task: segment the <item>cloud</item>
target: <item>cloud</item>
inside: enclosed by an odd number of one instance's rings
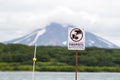
[[[116,41],[116,39],[120,40],[120,39],[116,38],[119,37],[120,25],[119,20],[120,22],[120,13],[119,8],[120,10],[119,0],[82,0],[84,1],[78,0],[18,0],[20,1],[12,0],[0,0],[0,32],[1,32],[0,36],[2,36],[1,41],[6,40],[7,40],[19,37],[28,33],[35,29],[44,27],[52,22],[56,22],[64,25],[68,24],[72,24],[72,25],[85,27],[85,29],[92,32],[100,35],[107,39],[109,39],[110,38],[112,42]],[[9,34],[9,37],[7,38],[2,35],[8,36]]]
[[[0,14],[1,15],[0,26],[2,27],[1,30],[2,31],[4,31],[8,33],[9,32],[14,33],[16,34],[11,34],[17,37],[21,36],[20,33],[24,35],[25,34],[35,29],[44,27],[45,26],[53,22],[55,22],[65,25],[63,24],[68,24],[75,25],[76,27],[80,26],[85,27],[87,28],[85,29],[92,30],[90,29],[99,23],[99,16],[98,16],[95,14],[90,14],[84,11],[82,11],[78,12],[73,10],[68,7],[62,6],[60,6],[56,8],[55,9],[48,13],[44,13],[44,14],[37,12],[39,13],[32,13],[34,12],[29,13],[27,12],[21,13],[13,12],[15,13],[10,13]],[[10,29],[12,30],[9,30]]]
[[[0,14],[0,23],[1,31],[7,32],[8,34],[8,32],[15,33],[14,36],[20,35],[20,33],[23,34],[25,34],[35,29],[44,27],[45,26],[51,23],[52,22],[56,22],[62,24],[71,24],[77,26],[87,26],[85,27],[89,26],[92,27],[92,24],[93,26],[95,22],[96,24],[98,20],[99,22],[99,17],[97,15],[91,14],[88,13],[83,11],[77,12],[67,7],[62,7],[60,6],[56,8],[55,9],[48,13],[44,13],[44,14],[38,12],[38,13],[31,12],[31,13],[26,12],[22,13],[21,11],[21,13],[17,12],[3,13],[5,14],[1,13]]]
[[[89,29],[89,27],[91,27],[95,24],[99,23],[100,18],[99,20],[99,18],[100,17],[95,14],[90,14],[84,11],[77,12],[67,7],[59,7],[57,8],[53,11],[51,15],[49,15],[48,20],[47,18],[48,22],[57,22],[63,24],[71,24],[77,26],[75,27],[81,26],[83,27],[90,26],[86,28]]]

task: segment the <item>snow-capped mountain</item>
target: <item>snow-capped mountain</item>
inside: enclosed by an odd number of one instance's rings
[[[51,24],[42,29],[39,29],[35,30],[27,35],[24,36],[16,39],[4,42],[5,44],[12,43],[10,44],[15,44],[19,43],[19,44],[34,45],[36,43],[38,45],[43,45],[48,46],[46,45],[59,46],[67,46],[68,32],[68,28],[71,27],[75,27],[70,25],[64,26],[60,24],[55,23],[51,23]],[[103,48],[117,48],[119,47],[110,42],[102,38],[97,36],[90,32],[85,32],[85,43],[86,47],[93,46]]]

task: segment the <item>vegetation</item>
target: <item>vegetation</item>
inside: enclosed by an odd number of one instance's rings
[[[99,72],[103,71],[116,72],[120,72],[120,49],[106,49],[93,47],[89,47],[88,49],[87,47],[85,51],[79,51],[79,71],[84,71],[93,72],[97,71]],[[37,55],[36,70],[39,71],[75,71],[75,51],[71,51],[66,48],[68,47],[63,47],[55,46],[57,47],[49,46],[38,46],[37,49]],[[32,69],[32,61],[34,49],[34,46],[29,46],[18,44],[10,44],[6,45],[4,44],[0,44],[0,70],[3,71],[31,71]]]

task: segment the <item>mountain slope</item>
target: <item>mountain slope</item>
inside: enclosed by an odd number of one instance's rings
[[[65,46],[67,45],[68,33],[68,29],[69,27],[73,27],[75,26],[68,25],[65,27],[63,27],[63,25],[55,23],[53,23],[49,25],[42,29],[39,29],[35,30],[29,34],[19,38],[12,40],[4,42],[5,43],[7,44],[10,43],[14,44],[15,43],[30,45],[34,45],[36,43],[38,45],[43,45],[48,46],[46,45],[59,46]],[[93,46],[103,48],[117,48],[119,47],[110,42],[104,39],[101,39],[103,38],[97,36],[90,32],[84,32],[86,33],[85,36],[86,39],[85,40],[86,47]]]

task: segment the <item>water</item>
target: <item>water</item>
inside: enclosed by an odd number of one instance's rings
[[[75,77],[75,73],[73,72],[36,72],[35,75],[35,80],[75,80],[74,77]],[[120,80],[120,73],[91,73],[85,72],[81,72],[79,73],[78,74],[78,80]],[[31,77],[32,73],[33,72],[0,72],[0,80],[32,80],[32,75]]]

